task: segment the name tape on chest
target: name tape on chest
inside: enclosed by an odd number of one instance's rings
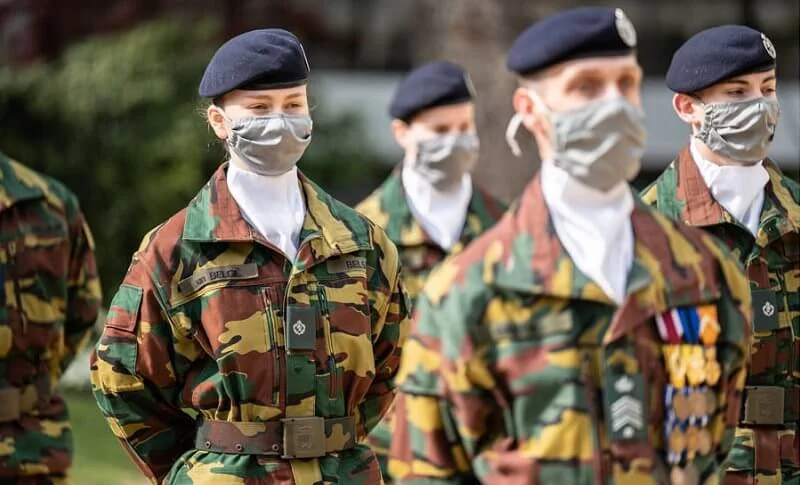
[[[349,271],[360,270],[366,270],[367,266],[365,257],[351,256],[345,256],[332,260],[328,260],[326,263],[327,272],[332,274],[345,273]]]
[[[191,276],[180,281],[178,285],[178,290],[183,294],[188,294],[196,291],[210,284],[218,281],[239,280],[251,279],[258,277],[258,267],[256,263],[249,263],[249,264],[221,266],[199,270],[193,273]]]
[[[512,339],[526,339],[539,338],[571,332],[574,326],[573,319],[571,313],[565,311],[546,315],[533,321],[521,323],[515,323],[499,325],[491,325],[486,331],[493,340]]]

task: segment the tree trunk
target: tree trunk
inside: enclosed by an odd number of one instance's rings
[[[514,76],[507,71],[505,62],[509,41],[517,32],[507,33],[503,0],[413,0],[412,5],[413,50],[415,64],[438,59],[446,59],[461,65],[470,73],[477,95],[477,121],[481,142],[481,160],[473,176],[480,186],[507,202],[517,196],[533,175],[538,166],[538,158],[530,135],[521,128],[518,137],[524,152],[521,158],[517,158],[512,155],[505,141],[505,130],[513,111],[511,98],[516,82]]]

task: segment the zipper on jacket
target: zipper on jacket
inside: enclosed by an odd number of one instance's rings
[[[333,346],[331,323],[331,319],[328,302],[324,287],[318,284],[317,287],[317,295],[323,319],[324,332],[329,351],[328,362],[328,370],[330,374],[329,380],[328,393],[329,399],[336,399],[339,389],[338,376],[335,359],[335,350]]]
[[[280,362],[280,354],[278,346],[278,340],[276,335],[277,331],[276,321],[274,312],[273,301],[270,295],[271,287],[266,287],[262,294],[264,299],[267,323],[267,330],[270,347],[270,350],[273,356],[273,362],[272,402],[275,406],[280,404],[280,377],[281,373]]]

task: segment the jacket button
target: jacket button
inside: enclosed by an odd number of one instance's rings
[[[236,451],[242,451],[243,449],[243,445],[238,443],[234,445],[236,446],[235,447]]]
[[[211,446],[211,442],[209,441],[205,441],[204,443],[204,447],[206,448],[210,448]]]

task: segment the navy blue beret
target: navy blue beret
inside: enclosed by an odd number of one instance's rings
[[[199,95],[206,97],[217,97],[236,89],[273,89],[297,86],[307,82],[309,67],[304,50],[299,40],[291,33],[282,29],[262,29],[247,32],[234,37],[220,47],[209,62],[199,87]]]
[[[523,32],[516,40],[510,50],[507,59],[507,66],[509,70],[522,76],[530,74],[565,61],[582,58],[624,55],[631,54],[636,45],[636,31],[632,24],[621,9],[601,7],[582,7],[564,11],[542,19]]]
[[[724,25],[705,30],[694,35],[681,46],[674,54],[666,76],[666,84],[672,91],[680,93],[692,93],[738,75],[769,70],[776,66],[776,55],[774,46],[763,33],[743,25]]]
[[[458,65],[445,61],[435,61],[423,65],[410,72],[398,85],[389,107],[389,113],[393,118],[408,121],[419,112],[429,108],[468,101],[473,99],[474,95],[472,84],[466,71]]]

